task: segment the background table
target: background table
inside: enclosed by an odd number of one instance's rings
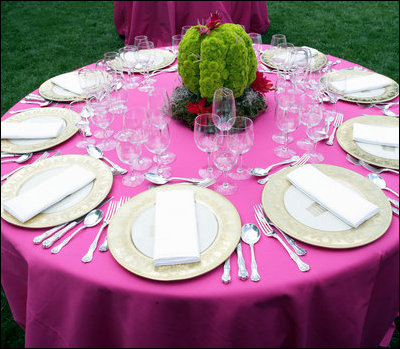
[[[199,22],[206,21],[210,14],[217,11],[222,18],[224,23],[235,23],[244,25],[248,33],[253,32],[262,34],[266,32],[269,24],[269,20],[266,1],[115,1],[114,10],[114,20],[117,31],[119,35],[125,37],[125,45],[129,45],[133,44],[135,36],[146,34],[150,40],[154,42],[155,46],[164,45],[171,45],[171,37],[176,34],[181,34],[182,27],[188,25],[195,25]]]
[[[78,236],[58,256],[33,244],[31,239],[46,229],[23,229],[13,226],[2,220],[1,249],[2,284],[15,319],[26,331],[26,347],[314,347],[374,347],[388,344],[393,330],[393,320],[398,315],[399,283],[399,217],[394,216],[391,226],[381,238],[366,246],[341,250],[321,248],[299,242],[308,252],[301,258],[311,266],[310,272],[301,273],[278,242],[263,235],[256,245],[255,250],[261,282],[240,281],[237,276],[236,253],[231,259],[231,284],[225,285],[221,283],[222,265],[208,273],[190,280],[171,282],[159,282],[141,278],[123,269],[109,253],[96,252],[91,264],[83,264],[80,259],[85,254],[99,227],[88,229]],[[172,140],[169,149],[178,155],[173,165],[173,175],[191,177],[197,175],[198,168],[206,162],[206,154],[199,151],[195,145],[192,131],[175,120],[170,122]],[[244,162],[251,167],[262,167],[280,160],[273,153],[272,133],[277,131],[273,121],[274,103],[273,93],[268,93],[268,111],[255,119],[255,142],[253,147],[244,157]],[[252,206],[260,202],[263,187],[253,178],[245,181],[237,181],[239,191],[228,198],[238,210],[242,223],[255,222]],[[332,148],[321,142],[319,149],[326,157],[325,163],[348,168],[365,176],[369,171],[346,162],[345,154],[336,141]],[[364,109],[354,104],[338,101],[337,108],[345,120],[364,114],[381,114],[375,109]],[[117,198],[127,195],[131,197],[147,189],[147,181],[137,188],[128,188],[121,185],[122,176],[116,176],[110,194]],[[86,154],[83,149],[76,148],[75,144],[82,136],[78,134],[57,148],[64,154]],[[176,72],[157,75],[156,87],[171,87],[176,80]],[[134,89],[130,96],[129,105],[141,104],[145,95]],[[398,191],[398,175],[384,173],[387,185]],[[250,247],[243,244],[243,251],[248,270],[250,266]],[[104,154],[121,165],[114,150]],[[304,136],[304,127],[300,127],[294,134],[296,140]],[[4,164],[1,168],[5,173],[15,168],[15,164]],[[337,69],[356,65],[342,60]],[[16,104],[11,110],[29,107],[23,104]],[[275,75],[267,74],[268,78],[275,82]],[[331,61],[337,58],[328,56]]]

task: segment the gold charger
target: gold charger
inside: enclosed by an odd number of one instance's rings
[[[359,193],[366,199],[380,207],[380,211],[374,216],[366,221],[357,228],[353,228],[341,231],[324,231],[315,229],[301,223],[290,215],[286,209],[284,203],[284,194],[291,184],[286,178],[286,175],[295,169],[295,167],[283,169],[272,176],[265,186],[262,193],[262,203],[265,211],[272,222],[290,236],[306,243],[317,246],[337,249],[358,247],[371,243],[383,235],[390,225],[392,218],[392,213],[391,206],[387,198],[380,189],[366,178],[357,173],[341,167],[323,164],[313,164],[314,167],[332,178],[349,186]]]
[[[399,95],[399,86],[393,79],[387,78],[393,81],[392,83],[384,88],[384,92],[377,96],[357,96],[356,93],[352,94],[345,95],[340,98],[341,100],[350,102],[359,103],[364,103],[368,104],[373,103],[380,103],[384,102],[389,101],[395,98]],[[335,70],[329,74],[333,74],[333,78],[352,77],[365,76],[371,74],[372,72],[361,69],[356,69],[350,68],[348,69]],[[333,92],[338,92],[329,85],[328,89]],[[326,78],[326,74],[321,77],[322,83]]]
[[[312,57],[313,62],[311,70],[313,72],[320,70],[327,62],[328,61],[326,55],[318,51],[316,55]],[[266,65],[272,68],[277,69],[279,69],[278,68],[275,63],[271,60],[272,52],[273,54],[272,50],[265,50],[262,54],[260,58],[261,61]]]
[[[61,118],[67,123],[65,128],[58,137],[50,138],[38,143],[32,144],[15,144],[6,139],[1,139],[1,150],[4,152],[20,154],[30,152],[34,152],[48,149],[65,141],[74,135],[79,129],[75,126],[81,119],[79,114],[71,110],[64,108],[49,107],[45,108],[39,108],[16,114],[2,121],[2,123],[13,122],[21,122],[38,117],[55,116]]]
[[[26,167],[21,169],[7,179],[1,187],[1,217],[6,221],[15,225],[27,228],[40,228],[56,226],[70,221],[80,217],[93,209],[100,204],[110,191],[113,181],[113,176],[109,167],[102,161],[86,155],[61,155],[38,161]],[[93,186],[89,194],[78,203],[62,211],[51,213],[40,213],[23,224],[13,216],[3,209],[4,202],[18,195],[21,188],[26,182],[35,176],[57,168],[68,167],[73,165],[78,165],[91,171],[96,174],[96,178],[93,182]]]
[[[145,191],[132,198],[123,206],[117,212],[111,221],[108,228],[107,237],[110,252],[118,263],[127,270],[142,277],[161,281],[169,281],[187,279],[206,273],[223,263],[235,249],[240,239],[241,227],[240,217],[236,209],[227,198],[209,189],[189,184],[174,184],[172,185],[165,185]],[[140,252],[133,242],[131,236],[131,230],[134,222],[145,210],[155,205],[156,193],[160,191],[179,190],[184,189],[193,191],[196,202],[204,205],[215,215],[218,225],[217,235],[213,243],[200,254],[200,262],[176,265],[154,267],[153,259]]]
[[[353,139],[353,124],[357,123],[369,125],[384,126],[395,126],[399,127],[399,119],[392,117],[380,115],[370,115],[366,116],[361,116],[352,118],[341,124],[337,131],[336,136],[339,144],[344,151],[359,159],[376,166],[395,169],[399,170],[399,159],[389,159],[377,156],[369,153],[360,147]]]

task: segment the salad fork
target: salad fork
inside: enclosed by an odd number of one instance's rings
[[[329,138],[327,142],[325,143],[328,145],[333,145],[333,143],[336,131],[338,127],[342,124],[343,120],[343,114],[339,113],[338,112],[333,123],[333,129],[332,133]]]
[[[106,252],[108,249],[107,236],[106,236],[103,242],[99,248],[99,251],[104,252]],[[116,212],[115,210],[114,215],[120,207],[128,201],[129,197],[121,197],[117,207],[116,208]]]
[[[306,153],[305,153],[295,162],[289,165],[289,167],[299,166],[302,165],[306,164],[310,157],[310,155]],[[260,184],[264,184],[275,174],[272,174],[256,181]]]
[[[346,157],[346,159],[350,162],[355,165],[361,166],[370,171],[374,173],[381,173],[386,171],[394,173],[398,175],[399,173],[399,171],[393,169],[387,168],[380,168],[365,162],[365,161],[356,158],[349,154],[347,154]]]
[[[93,258],[93,254],[97,246],[98,241],[103,230],[109,223],[112,218],[114,215],[118,207],[118,202],[116,201],[112,201],[109,205],[104,219],[102,224],[95,238],[91,244],[88,251],[82,258],[82,262],[86,263],[91,262]]]
[[[305,272],[309,270],[310,269],[309,265],[301,260],[298,255],[293,252],[284,242],[280,237],[271,227],[268,222],[265,218],[264,214],[261,212],[257,206],[253,206],[255,213],[255,218],[259,225],[262,232],[267,236],[276,238],[283,246],[290,256],[292,260],[296,263],[300,271]]]

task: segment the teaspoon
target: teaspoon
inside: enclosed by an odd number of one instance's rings
[[[113,170],[113,174],[126,174],[127,170],[123,168],[122,168],[108,159],[104,156],[102,150],[96,146],[92,144],[88,144],[86,148],[89,155],[95,158],[99,159],[103,159],[105,160],[112,166]]]
[[[399,197],[399,194],[393,190],[387,187],[386,184],[385,180],[379,175],[375,173],[371,173],[367,176],[370,181],[371,181],[380,188],[386,190],[387,190]]]
[[[192,183],[196,183],[196,184],[200,183],[205,179],[201,178],[191,178],[175,177],[171,177],[167,178],[159,174],[154,173],[150,172],[144,173],[144,177],[149,181],[153,183],[161,185],[166,183],[174,179],[179,180],[187,181]]]
[[[1,163],[12,162],[21,163],[26,161],[32,157],[33,153],[26,153],[16,159],[12,159],[2,160]]]
[[[257,226],[251,223],[249,223],[242,226],[241,235],[241,239],[250,246],[251,250],[251,275],[250,279],[253,281],[259,281],[260,279],[260,275],[258,274],[254,251],[254,244],[257,243],[260,237],[260,232]]]

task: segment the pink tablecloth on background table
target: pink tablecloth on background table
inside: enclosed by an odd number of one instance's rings
[[[171,37],[176,34],[181,34],[181,27],[188,25],[195,25],[204,21],[209,17],[210,13],[217,11],[223,19],[224,23],[235,23],[244,25],[248,33],[253,32],[264,34],[268,28],[269,20],[266,1],[115,1],[114,10],[114,21],[118,34],[125,37],[125,45],[133,44],[135,36],[146,34],[149,38],[157,46],[171,45]]]
[[[15,319],[26,331],[26,347],[374,347],[388,344],[393,330],[393,321],[398,313],[399,287],[399,217],[393,216],[391,226],[381,238],[365,246],[349,249],[326,249],[299,242],[308,252],[301,258],[312,267],[308,273],[301,273],[277,240],[262,235],[255,250],[261,282],[239,281],[236,254],[231,257],[231,284],[225,285],[221,283],[222,265],[208,273],[189,280],[173,282],[157,282],[134,275],[120,266],[109,253],[95,253],[93,261],[87,265],[81,262],[99,227],[87,229],[56,256],[32,242],[32,238],[46,229],[21,229],[2,220],[1,249],[1,276],[2,284]],[[190,130],[176,121],[170,121],[172,141],[169,149],[178,155],[173,165],[173,175],[196,177],[198,168],[206,162],[206,154],[197,149]],[[277,131],[273,121],[274,99],[272,92],[268,96],[269,110],[255,120],[255,144],[244,156],[244,162],[251,167],[262,167],[280,160],[273,153],[272,133]],[[254,222],[253,205],[260,202],[263,187],[253,178],[245,181],[237,181],[239,191],[228,198],[238,210],[242,223]],[[365,176],[369,171],[348,163],[345,158],[346,154],[336,142],[331,148],[323,142],[317,147],[326,157],[325,163],[348,168]],[[339,101],[336,108],[344,114],[344,120],[363,114],[381,114],[375,109],[364,109],[354,104]],[[122,177],[116,175],[111,193],[116,198],[126,195],[133,196],[147,189],[147,181],[137,188],[126,188],[121,183]],[[85,154],[74,145],[82,136],[78,134],[56,148],[64,154]],[[175,72],[157,75],[156,86],[171,86]],[[391,173],[383,173],[388,186],[398,191],[398,176]],[[135,89],[129,99],[130,106],[144,99],[144,95]],[[243,244],[243,253],[250,271],[250,247]],[[114,151],[106,152],[106,156],[122,166]],[[304,128],[300,127],[294,134],[296,139],[304,137]],[[343,60],[335,69],[355,66]],[[16,166],[4,163],[1,170],[7,172]],[[22,104],[16,104],[12,109],[27,108]],[[275,75],[269,74],[270,80],[275,81]]]

